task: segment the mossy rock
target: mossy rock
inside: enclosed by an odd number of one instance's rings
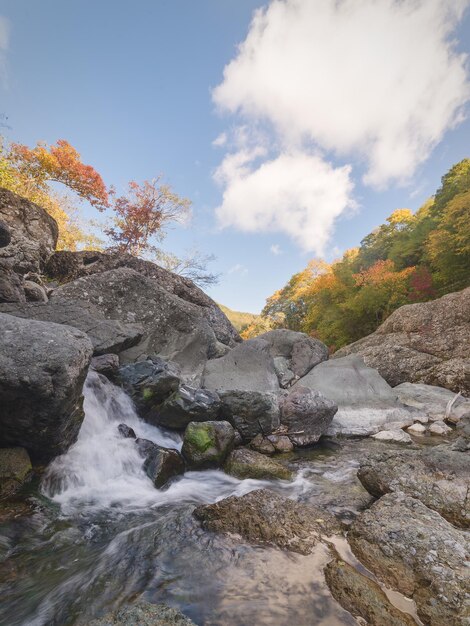
[[[226,421],[209,421],[207,422],[190,422],[187,427],[185,432],[182,450],[182,454],[186,461],[189,468],[194,469],[203,469],[213,467],[220,467],[224,462],[227,456],[233,448],[235,441],[235,432],[232,426]]]
[[[241,479],[251,479],[270,480],[274,479],[291,480],[294,474],[286,467],[280,463],[256,451],[245,448],[240,448],[233,451],[229,456],[225,464],[224,468],[227,473]]]

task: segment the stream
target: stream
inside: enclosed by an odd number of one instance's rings
[[[206,626],[296,625],[341,626],[359,623],[334,600],[326,585],[322,570],[332,556],[331,547],[320,543],[308,557],[270,547],[247,544],[238,538],[204,532],[191,514],[196,504],[213,502],[232,495],[242,495],[263,486],[290,498],[323,506],[347,522],[372,501],[355,476],[361,455],[382,444],[367,440],[351,440],[339,445],[327,442],[282,458],[297,474],[293,481],[238,480],[218,470],[188,472],[161,491],[156,489],[144,472],[134,440],[121,437],[116,426],[123,421],[140,436],[167,447],[181,448],[180,436],[149,425],[139,419],[127,394],[91,371],[85,384],[85,418],[77,441],[66,454],[52,461],[41,480],[29,485],[16,519],[0,519],[0,626],[81,625],[129,601],[163,602],[180,609],[198,624]],[[349,551],[346,540],[338,537],[334,544],[342,556],[360,568]]]

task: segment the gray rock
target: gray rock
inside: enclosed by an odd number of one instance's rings
[[[122,607],[116,611],[108,614],[103,617],[88,622],[86,626],[195,626],[194,622],[185,616],[179,611],[162,604],[152,604],[144,602],[140,602],[136,604]]]
[[[293,372],[294,377],[299,378],[304,376],[314,367],[320,363],[328,359],[328,350],[327,346],[317,339],[310,337],[303,333],[285,329],[276,329],[260,335],[257,339],[262,339],[268,342],[270,346],[270,352],[273,357],[282,357],[288,360],[288,369]]]
[[[109,353],[98,356],[93,356],[91,363],[91,368],[97,372],[105,376],[110,380],[114,380],[120,365],[119,358],[116,354]]]
[[[136,439],[136,435],[134,430],[132,428],[127,425],[123,423],[120,423],[117,428],[120,434],[125,438],[129,438]]]
[[[24,448],[18,447],[14,448],[0,448],[0,499],[10,496],[17,492],[30,477],[32,472],[31,462],[28,453]]]
[[[167,360],[172,360],[178,362],[188,379],[199,377],[206,360],[220,355],[220,343],[207,317],[203,314],[202,307],[187,301],[169,292],[155,280],[126,267],[119,268],[88,275],[55,289],[51,297],[52,302],[72,301],[86,308],[90,306],[98,310],[105,319],[120,323],[137,325],[141,330],[141,338],[140,342],[120,351],[121,362],[125,363],[141,359],[143,355],[156,354]]]
[[[420,451],[384,451],[371,455],[362,461],[358,473],[358,477],[363,485],[373,496],[378,497],[391,492],[401,492],[418,499],[428,507],[436,511],[454,525],[466,528],[470,527],[470,503],[468,497],[470,481],[470,456],[443,446],[438,446]]]
[[[46,262],[56,247],[58,236],[58,228],[56,222],[44,209],[32,202],[23,198],[8,190],[0,187],[0,218],[9,230],[11,240],[9,244],[0,248],[0,263],[10,268],[19,274],[23,275],[30,271],[35,272],[41,272]]]
[[[184,461],[178,450],[161,447],[149,440],[138,438],[136,442],[140,455],[144,458],[143,469],[158,489],[167,484],[170,479],[175,477],[184,473],[185,467]]]
[[[278,379],[281,388],[287,388],[295,381],[296,377],[294,373],[290,368],[290,360],[285,357],[281,356],[276,356],[273,358],[274,366]]]
[[[333,517],[325,511],[312,506],[298,503],[266,490],[255,490],[241,497],[232,496],[216,503],[197,507],[194,512],[195,517],[201,522],[204,529],[215,532],[238,534],[250,542],[275,545],[282,549],[303,554],[311,553],[323,534],[330,535],[335,532],[340,532],[340,526]]]
[[[23,286],[24,291],[27,302],[48,302],[48,297],[46,291],[42,286],[34,282],[29,280],[25,280]]]
[[[115,376],[116,382],[121,385],[130,396],[135,404],[139,415],[148,422],[155,425],[159,425],[158,418],[160,405],[168,396],[179,388],[181,372],[178,365],[170,361],[166,361],[157,356],[153,356],[146,360],[120,367]]]
[[[280,463],[256,451],[245,448],[237,448],[231,452],[227,459],[224,468],[227,473],[241,479],[276,480],[274,479],[287,480],[292,479],[292,472],[286,467]]]
[[[69,282],[78,278],[100,273],[120,268],[130,268],[143,277],[151,280],[170,295],[196,306],[201,314],[206,318],[218,342],[226,346],[233,347],[240,339],[239,335],[217,304],[189,279],[173,273],[151,262],[127,254],[103,253],[92,251],[71,252],[61,251],[56,253],[48,260],[47,269],[48,275],[62,282]],[[156,350],[147,350],[151,352]]]
[[[0,415],[0,446],[20,446],[26,448],[34,460],[47,461],[64,452],[75,441],[83,419],[82,390],[92,353],[92,346],[87,336],[74,328],[30,320],[25,320],[0,313],[0,404],[2,408]]]
[[[220,398],[216,392],[204,389],[197,389],[183,384],[175,391],[160,405],[155,419],[159,425],[176,430],[185,428],[190,422],[197,421],[204,422],[214,420],[218,417],[221,405]]]
[[[462,415],[470,411],[470,400],[462,396],[456,397],[455,393],[447,389],[431,385],[405,382],[395,387],[393,391],[396,393],[400,402],[409,407],[416,410],[419,414],[427,416],[432,421],[442,421],[447,418],[454,423],[458,422]],[[447,407],[451,405],[448,412]]]
[[[0,303],[24,303],[26,299],[24,290],[22,277],[15,272],[10,268],[1,264],[0,265]]]
[[[469,356],[470,336],[470,287],[459,292],[448,294],[438,299],[428,302],[405,305],[396,310],[374,333],[354,343],[339,350],[333,357],[342,357],[348,354],[355,353],[362,355],[367,365],[376,368],[389,384],[395,386],[405,382],[424,383],[448,388],[455,392],[470,393],[470,360]]]
[[[207,362],[204,369],[202,381],[202,387],[219,392],[236,390],[243,391],[250,391],[277,392],[279,388],[278,380],[270,350],[269,343],[261,339],[257,338],[244,342],[233,349],[223,357]]]
[[[448,426],[442,421],[436,421],[429,426],[429,432],[431,435],[440,436],[445,436],[451,433],[452,432],[452,428]]]
[[[6,247],[6,246],[10,244],[11,240],[11,233],[9,228],[6,222],[2,220],[0,220],[0,248]]]
[[[118,321],[105,319],[103,315],[97,308],[90,304],[64,299],[50,300],[46,303],[6,304],[0,304],[0,312],[19,317],[72,326],[87,334],[93,345],[95,355],[121,352],[140,342],[143,332],[142,327],[136,324],[124,324]]]
[[[424,623],[430,626],[461,626],[468,621],[468,595],[470,591],[470,573],[464,562],[468,559],[469,544],[465,533],[455,528],[437,513],[428,508],[418,500],[400,493],[392,493],[384,496],[367,511],[357,517],[348,534],[348,540],[357,557],[386,584],[416,601],[418,615]]]
[[[340,359],[335,359],[324,362],[315,367],[309,374],[301,379],[295,384],[294,389],[298,386],[307,387],[320,393],[337,404],[338,408],[327,434],[345,436],[368,436],[383,430],[406,427],[414,422],[411,412],[398,402],[396,393],[380,375],[377,371],[366,366],[360,356],[352,355]]]
[[[394,430],[387,430],[381,431],[372,436],[373,439],[389,443],[394,443],[402,445],[409,445],[413,443],[413,440],[409,434],[400,429]]]
[[[336,558],[329,562],[324,570],[326,581],[334,598],[348,611],[353,615],[362,617],[366,623],[376,626],[416,626],[416,622],[411,615],[404,614],[392,605],[379,585],[370,578],[362,574],[348,563]]]
[[[274,446],[275,452],[280,453],[287,453],[292,451],[294,447],[291,441],[288,436],[284,435],[277,434],[267,435],[266,439]]]
[[[222,418],[230,422],[235,429],[238,430],[244,442],[249,442],[259,433],[269,435],[274,430],[279,427],[279,407],[277,395],[275,393],[256,391],[245,391],[236,390],[232,391],[224,391],[218,392],[222,402],[220,413]]]
[[[234,446],[235,442],[235,432],[232,426],[226,421],[208,421],[203,423],[193,422],[189,423],[185,431],[182,450],[182,454],[190,469],[204,469],[214,467],[220,467]]]
[[[266,437],[260,433],[249,443],[251,449],[262,454],[271,455],[275,454],[276,451],[273,443]]]
[[[281,424],[287,428],[287,434],[294,446],[301,447],[312,445],[317,442],[322,435],[326,433],[338,408],[334,402],[326,398],[319,392],[302,386],[296,385],[289,393],[280,399]]]
[[[456,426],[456,431],[458,435],[458,439],[453,443],[452,448],[453,450],[463,452],[470,450],[470,412],[469,414],[463,415],[459,421]]]

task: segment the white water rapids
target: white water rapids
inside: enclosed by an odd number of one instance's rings
[[[157,490],[142,468],[143,460],[139,453],[134,439],[122,437],[117,428],[123,422],[133,429],[138,437],[145,438],[165,447],[181,449],[181,437],[176,433],[170,433],[146,423],[138,417],[130,399],[123,391],[95,372],[89,372],[84,390],[84,403],[85,417],[76,443],[63,455],[54,460],[49,467],[42,483],[42,492],[60,505],[65,515],[84,508],[121,508],[129,510],[159,506],[173,502],[213,502],[231,495],[242,495],[254,489],[268,486],[296,498],[311,487],[311,483],[305,479],[301,471],[293,482],[279,481],[239,480],[217,470],[187,472],[164,489]]]

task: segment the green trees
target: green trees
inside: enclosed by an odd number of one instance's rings
[[[435,195],[413,214],[409,209],[399,209],[393,212],[384,223],[363,239],[359,248],[347,251],[340,260],[329,265],[320,261],[311,262],[303,271],[295,274],[285,286],[268,299],[262,314],[263,320],[245,330],[244,337],[254,336],[260,326],[286,327],[316,336],[335,349],[371,333],[397,308],[407,303],[424,301],[470,285],[470,159],[465,159],[449,169]]]

